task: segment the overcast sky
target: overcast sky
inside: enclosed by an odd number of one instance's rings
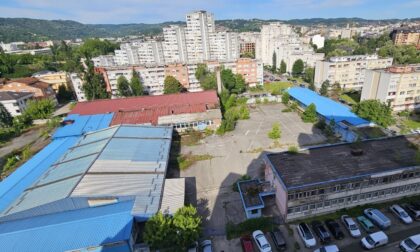
[[[21,17],[45,19],[61,19],[78,21],[83,23],[98,24],[145,23],[155,23],[167,21],[185,21],[185,14],[194,10],[206,10],[214,13],[216,19],[250,18],[271,19],[280,19],[284,20],[298,18],[310,18],[319,17],[324,18],[347,17],[358,17],[371,19],[407,18],[420,17],[420,0],[0,0],[0,17]]]

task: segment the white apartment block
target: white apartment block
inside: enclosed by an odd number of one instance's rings
[[[255,58],[258,59],[262,59],[261,50],[261,33],[259,32],[242,32],[244,33],[239,33],[239,38],[240,48],[242,48],[245,52],[247,48],[248,47],[253,47],[255,54]]]
[[[30,92],[18,92],[7,91],[3,92],[0,92],[0,103],[3,104],[6,109],[13,117],[21,115],[25,111],[27,106],[27,102],[32,98],[34,94]]]
[[[139,61],[137,64],[153,65],[154,64],[163,64],[165,63],[162,42],[154,41],[148,41],[146,42],[140,43],[137,45],[138,49],[138,57]]]
[[[210,44],[210,49],[211,59],[214,60],[226,61],[235,60],[240,57],[239,52],[239,41],[238,34],[233,32],[219,32],[215,33],[212,33],[209,38]]]
[[[323,35],[317,34],[313,36],[311,40],[312,44],[316,45],[318,49],[322,48],[324,47],[325,37],[321,36]]]
[[[376,55],[354,55],[350,56],[332,57],[328,60],[317,61],[316,64],[314,82],[316,87],[319,89],[324,81],[329,80],[330,84],[339,83],[343,89],[354,89],[358,90],[362,89],[365,79],[365,70],[368,69],[385,68],[392,65],[393,59],[391,58],[380,58]]]
[[[186,44],[185,33],[185,28],[181,26],[175,25],[171,25],[171,26],[163,28],[163,33],[164,37],[163,48],[165,60],[166,63],[177,63],[186,62],[188,57],[187,56]]]
[[[115,66],[117,65],[116,61],[116,57],[113,55],[100,55],[100,56],[92,58],[92,60],[94,64],[95,67],[110,67]]]
[[[293,32],[291,26],[279,23],[270,23],[270,24],[262,26],[261,31],[261,58],[264,64],[272,65],[272,58],[275,51],[275,43],[281,39],[281,37],[286,37],[290,36]],[[278,60],[278,55],[277,58]]]
[[[404,66],[394,66],[384,69],[376,69],[366,70],[366,74],[361,96],[361,100],[376,99],[389,104],[394,111],[412,110],[420,108],[420,64],[416,65]]]
[[[189,63],[197,62],[201,62],[205,60],[209,60],[211,58],[210,53],[210,43],[209,39],[211,34],[215,32],[215,23],[213,14],[209,13],[205,11],[196,11],[186,15],[186,21],[187,25],[185,30],[186,36],[186,44],[188,59]]]
[[[85,96],[85,94],[82,87],[83,87],[83,83],[82,79],[79,75],[78,73],[70,73],[69,76],[70,82],[72,86],[75,93],[76,93],[77,101],[82,102],[87,100]]]

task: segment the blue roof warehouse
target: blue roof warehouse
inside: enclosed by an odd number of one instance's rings
[[[320,96],[315,92],[306,88],[296,87],[288,88],[288,92],[292,99],[298,102],[298,105],[304,109],[312,103],[316,106],[316,109],[319,117],[324,118],[327,123],[334,120],[336,124],[336,132],[341,135],[342,139],[351,142],[356,140],[358,136],[353,129],[358,128],[368,127],[373,125],[373,123],[361,118],[356,115],[346,106],[340,103],[334,101],[326,97]]]
[[[71,123],[57,130],[50,144],[2,182],[0,186],[0,245],[4,251],[82,251],[88,248],[97,251],[133,251],[137,231],[134,223],[145,221],[165,206],[165,211],[174,212],[175,208],[167,209],[169,205],[183,206],[183,196],[176,199],[182,203],[174,204],[174,199],[168,199],[163,192],[169,190],[166,186],[182,184],[183,180],[179,183],[173,183],[174,179],[168,179],[171,183],[165,183],[166,174],[172,137],[172,127],[160,127],[133,125],[120,125],[109,127],[113,113],[89,116],[72,115],[67,118]]]

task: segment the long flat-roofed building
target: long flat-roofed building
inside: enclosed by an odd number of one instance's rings
[[[265,180],[271,182],[276,191],[276,203],[283,217],[286,221],[334,212],[340,209],[371,203],[386,201],[420,193],[420,164],[418,158],[419,152],[420,134],[406,136],[400,136],[382,139],[364,141],[354,144],[342,144],[316,147],[303,150],[298,153],[285,152],[266,154],[264,158],[265,164]]]

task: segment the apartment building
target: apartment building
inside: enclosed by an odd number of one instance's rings
[[[137,45],[136,45],[138,53],[138,60],[139,60],[137,64],[143,64],[147,65],[152,64],[164,64],[165,62],[162,42],[158,41],[149,41],[141,43]]]
[[[87,100],[85,96],[85,94],[83,90],[83,82],[81,76],[77,73],[70,73],[69,76],[70,84],[72,85],[72,89],[73,89],[76,95],[77,99],[77,101],[82,102]]]
[[[246,54],[250,54],[249,53],[254,55],[256,59],[261,59],[261,34],[258,32],[243,32],[238,34],[239,37],[240,55]]]
[[[298,154],[286,152],[266,154],[264,158],[265,166],[265,179],[275,191],[275,202],[284,220],[288,221],[335,212],[341,209],[355,207],[353,206],[382,202],[417,194],[420,192],[420,170],[416,157],[417,149],[420,143],[420,137],[416,135],[408,135],[382,139],[362,141],[356,146],[352,144],[343,144],[317,147],[301,150]]]
[[[319,49],[324,47],[325,37],[321,36],[323,35],[317,34],[313,36],[312,35],[311,41],[314,46],[315,44],[318,49]]]
[[[358,90],[362,89],[365,79],[365,70],[368,69],[385,68],[392,65],[393,59],[391,58],[379,58],[378,55],[355,55],[351,56],[332,57],[329,59],[316,62],[314,82],[317,88],[320,88],[323,82],[327,80],[332,84],[338,82],[343,89],[354,89]]]
[[[420,27],[416,28],[408,28],[394,29],[391,34],[392,39],[395,45],[413,45],[420,49]]]
[[[101,55],[97,57],[95,57],[91,59],[94,64],[95,67],[109,67],[116,66],[117,64],[116,60],[116,56],[112,55]]]
[[[272,65],[272,58],[275,51],[275,43],[282,38],[292,35],[293,31],[291,26],[285,24],[277,23],[270,23],[270,24],[262,26],[261,31],[261,58],[264,64]]]
[[[34,94],[34,99],[50,99],[57,102],[56,95],[54,91],[51,86],[47,83],[39,80],[39,79],[32,77],[26,77],[28,78],[13,79],[0,86],[0,91],[24,92],[30,92]]]
[[[205,11],[196,11],[186,15],[186,21],[187,25],[185,29],[186,44],[187,54],[187,58],[189,63],[197,62],[201,62],[205,60],[209,60],[211,58],[210,49],[210,39],[211,34],[215,33],[215,22],[213,14]]]
[[[189,80],[188,68],[186,64],[183,64],[180,63],[176,64],[167,64],[164,68],[165,79],[168,76],[172,76],[176,78],[182,85],[184,88],[189,89],[190,85]]]
[[[239,38],[237,33],[233,32],[217,32],[211,34],[209,38],[210,44],[210,52],[212,60],[227,61],[235,60],[240,57],[239,50]]]
[[[406,66],[394,66],[384,69],[378,69],[366,70],[366,74],[361,96],[361,100],[374,99],[379,100],[388,104],[389,104],[394,111],[411,110],[416,109],[420,107],[420,64],[416,65]]]
[[[188,60],[186,46],[185,29],[183,26],[175,25],[171,25],[163,28],[163,34],[164,38],[163,47],[164,52],[165,62],[170,63],[182,63]]]
[[[38,79],[43,82],[48,83],[57,94],[58,90],[61,85],[65,86],[69,91],[71,88],[68,84],[68,77],[66,72],[62,71],[57,72],[51,71],[41,71],[43,72],[38,72],[33,74],[32,77],[34,77]]]
[[[261,61],[254,60],[249,58],[241,58],[236,61],[236,67],[235,65],[236,70],[235,72],[236,74],[240,74],[244,77],[245,81],[248,85],[252,87],[263,84],[263,65]]]
[[[20,115],[25,111],[27,106],[27,102],[33,97],[33,93],[27,92],[16,92],[7,91],[3,92],[0,92],[0,102],[13,117]]]

